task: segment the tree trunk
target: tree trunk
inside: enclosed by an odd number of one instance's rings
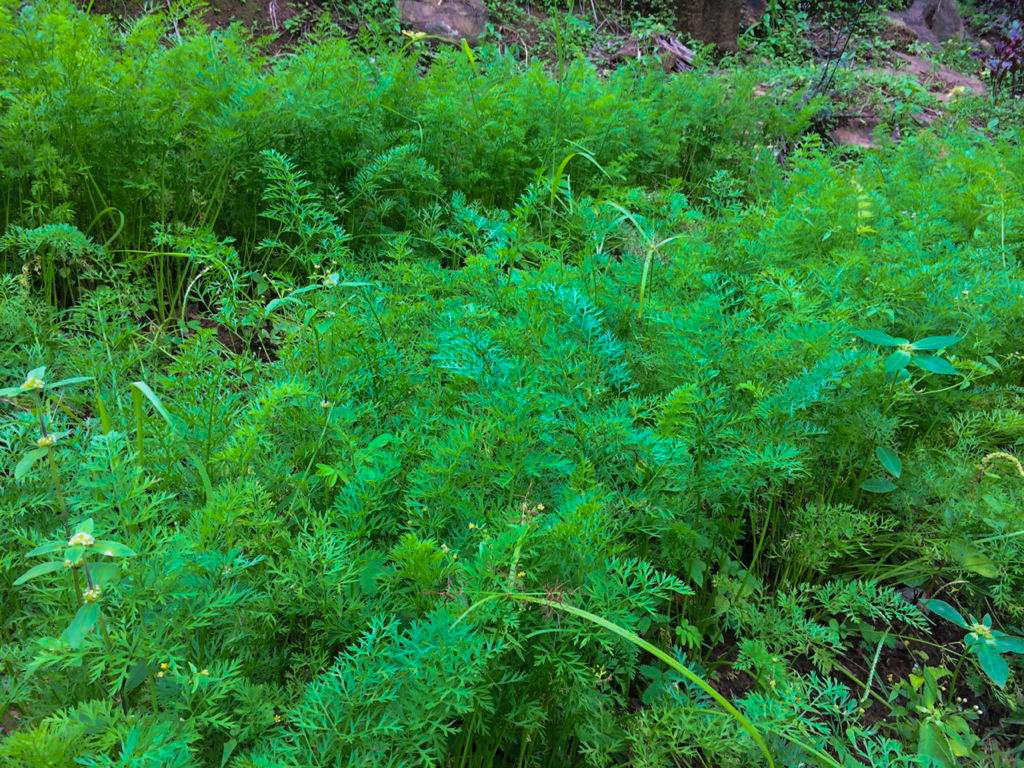
[[[722,50],[731,51],[736,49],[738,35],[742,26],[756,23],[764,12],[766,4],[764,0],[676,0],[677,20],[681,29],[692,37],[702,41],[714,44]]]

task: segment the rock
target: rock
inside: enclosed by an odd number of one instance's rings
[[[762,17],[767,7],[767,0],[676,0],[676,15],[680,28],[696,39],[713,44],[722,50],[731,51],[736,50],[738,36],[741,29],[756,24]]]
[[[937,65],[921,57],[897,53],[896,58],[903,66],[899,69],[882,70],[891,75],[909,74],[928,88],[940,101],[945,102],[964,94],[985,95],[987,91],[985,84],[977,77],[957,72],[943,65]]]
[[[900,12],[889,12],[888,17],[893,25],[900,30],[900,36],[906,35],[923,42],[938,43],[962,36],[964,31],[963,21],[959,12],[956,0],[915,0],[909,8]]]
[[[470,44],[475,44],[486,29],[487,21],[487,10],[482,0],[397,0],[402,25],[415,31],[437,36],[453,41],[466,41]]]

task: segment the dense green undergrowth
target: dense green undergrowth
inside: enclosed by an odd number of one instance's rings
[[[1024,608],[1022,323],[1024,319],[1024,161],[1017,140],[994,141],[955,124],[847,159],[802,136],[814,108],[754,96],[755,74],[673,76],[629,66],[602,80],[583,62],[550,73],[488,52],[443,54],[422,72],[414,51],[370,56],[331,40],[271,62],[253,56],[241,32],[169,31],[152,15],[123,34],[62,4],[5,2],[0,20],[0,203],[2,210],[0,493],[0,763],[6,766],[286,767],[313,766],[799,766],[1015,765],[1020,758],[1023,642]]]

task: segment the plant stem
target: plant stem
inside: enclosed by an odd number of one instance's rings
[[[61,515],[64,528],[65,539],[70,538],[71,534],[69,509],[64,494],[60,474],[54,454],[54,448],[51,444],[46,450],[46,456],[51,478],[51,482]],[[36,398],[41,436],[43,438],[49,437],[45,416],[45,402],[42,394],[37,393]],[[78,608],[83,604],[82,592],[77,570],[72,567],[71,574]]]

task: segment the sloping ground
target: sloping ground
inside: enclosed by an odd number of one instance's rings
[[[911,77],[923,86],[934,99],[935,105],[925,107],[913,115],[915,122],[922,126],[930,124],[942,116],[944,105],[955,99],[970,96],[985,97],[988,88],[976,75],[962,73],[921,56],[903,52],[893,52],[893,64],[887,66],[864,69],[865,74],[886,77]],[[853,115],[844,115],[829,135],[838,144],[868,148],[876,146],[875,132],[882,121],[870,105],[866,104],[858,108],[854,104]],[[872,80],[872,93],[877,93],[879,80]]]
[[[893,14],[892,23],[883,36],[895,46],[893,51],[881,57],[855,64],[855,73],[865,78],[880,75],[864,88],[863,95],[873,97],[886,91],[886,76],[915,79],[933,98],[933,103],[914,113],[916,125],[929,125],[943,114],[943,105],[955,98],[966,95],[983,96],[987,88],[974,72],[962,72],[934,62],[923,53],[919,44],[935,37],[935,33],[918,18],[922,12],[911,9],[901,14]],[[223,28],[236,21],[264,37],[262,44],[269,53],[301,45],[324,12],[333,13],[334,20],[351,34],[372,21],[330,11],[314,0],[211,0],[201,19],[210,26]],[[666,33],[640,39],[625,28],[615,32],[612,23],[588,54],[595,65],[606,72],[623,63],[641,58],[659,61],[666,71],[687,69],[694,63],[694,53],[674,37]],[[854,98],[837,116],[828,134],[836,144],[875,147],[875,131],[884,120],[873,105]],[[528,60],[538,48],[553,57],[553,46],[542,44],[538,25],[543,25],[548,17],[539,8],[515,14],[520,26],[499,26],[499,33]],[[140,11],[136,6],[124,0],[98,0],[92,10],[130,16]],[[822,62],[835,53],[823,48],[824,30],[813,24],[808,30],[813,50]],[[432,32],[446,36],[446,32],[432,22],[427,25]],[[411,9],[429,9],[429,3],[412,3]],[[968,35],[972,32],[957,21],[957,28]],[[898,126],[891,136],[900,139]],[[473,29],[483,29],[474,21]],[[397,14],[388,24],[397,22]],[[952,22],[942,22],[943,29]]]
[[[300,43],[326,8],[316,0],[204,0],[203,9],[197,18],[212,28],[223,29],[234,23],[239,23],[259,37],[270,36],[274,39],[265,42],[267,51],[274,52],[286,46]],[[134,19],[145,11],[137,0],[95,0],[88,4],[94,13],[107,14],[120,19]],[[168,0],[164,9],[172,18],[176,16],[180,21],[174,26],[179,27],[192,15],[189,4],[173,4]]]
[[[883,71],[892,74],[910,74],[923,84],[941,101],[947,101],[956,95],[965,93],[984,96],[987,92],[986,86],[977,75],[963,73],[919,56],[901,52],[895,54],[899,67],[885,68]]]

